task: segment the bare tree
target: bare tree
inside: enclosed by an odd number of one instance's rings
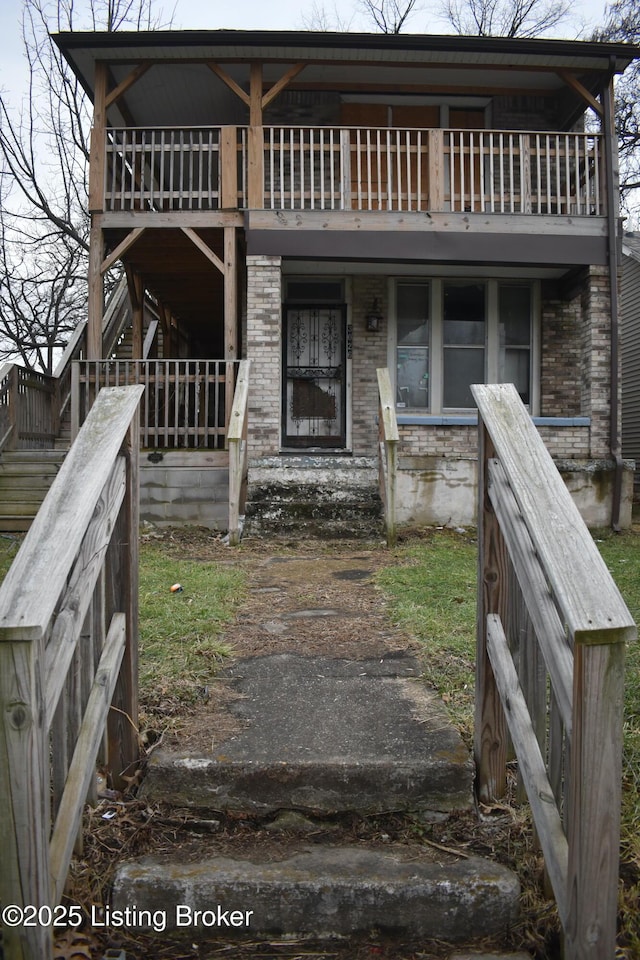
[[[17,109],[5,93],[0,93],[0,147],[2,214],[0,237],[3,274],[0,290],[0,355],[14,354],[45,369],[51,366],[53,348],[59,346],[86,305],[86,258],[88,247],[87,177],[91,115],[84,91],[49,35],[53,32],[83,29],[103,30],[159,28],[161,22],[154,12],[154,0],[87,0],[79,6],[74,0],[23,0],[22,32],[24,52],[28,66],[28,88],[21,107]]]
[[[623,203],[628,212],[634,207],[637,217],[638,195],[640,188],[640,66],[637,59],[618,80],[615,89],[615,114],[619,146],[620,166],[620,186]],[[596,33],[594,39],[606,41],[619,41],[640,44],[640,7],[636,0],[618,0],[606,8],[604,27]]]
[[[398,34],[405,28],[412,17],[421,7],[417,0],[380,0],[358,0],[358,4],[369,21],[381,32],[387,34]]]
[[[445,0],[442,10],[442,16],[453,26],[457,33],[465,35],[495,36],[532,38],[545,35],[567,21],[571,15],[573,6],[570,0]]]

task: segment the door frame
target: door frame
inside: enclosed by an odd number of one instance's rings
[[[351,349],[351,334],[348,316],[348,304],[344,301],[317,301],[284,301],[282,309],[282,372],[281,395],[281,447],[286,450],[308,451],[313,450],[344,453],[349,450],[350,432],[349,399]],[[340,318],[339,334],[342,347],[341,362],[339,366],[341,374],[339,386],[340,394],[340,414],[339,434],[334,437],[320,438],[307,435],[300,437],[293,436],[287,432],[287,400],[289,383],[287,357],[289,323],[288,315],[291,310],[305,311],[314,310],[334,310]]]

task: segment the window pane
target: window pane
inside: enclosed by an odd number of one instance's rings
[[[502,378],[503,382],[508,383],[514,383],[524,404],[530,404],[530,351],[527,349],[506,349],[504,359],[504,370]]]
[[[445,345],[484,345],[485,339],[485,289],[484,284],[472,283],[445,283],[444,288],[444,300],[443,337]]]
[[[399,284],[397,290],[397,339],[398,345],[419,344],[428,346],[429,340],[429,284]]]
[[[475,404],[470,389],[471,384],[484,382],[484,349],[446,348],[444,352],[443,389],[443,407],[448,408],[474,408]]]
[[[429,352],[427,347],[399,347],[397,351],[397,406],[425,409],[429,407]]]
[[[530,346],[531,310],[531,289],[529,285],[512,285],[502,284],[499,289],[500,343],[509,346],[515,345]]]

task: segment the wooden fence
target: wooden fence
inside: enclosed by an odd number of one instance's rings
[[[144,385],[145,391],[140,410],[140,440],[142,448],[225,449],[227,419],[231,406],[237,361],[199,360],[150,360],[146,361],[103,360],[99,361],[81,361],[74,364],[72,394],[72,436],[75,436],[101,387],[136,383]]]
[[[388,368],[377,369],[379,401],[378,423],[379,427],[379,486],[384,509],[386,539],[389,546],[394,546],[397,537],[396,522],[397,451],[399,440],[399,435],[395,410],[394,396]]]
[[[7,363],[0,370],[0,449],[38,449],[51,447],[59,429],[59,391],[56,379],[40,372],[26,369],[15,363]]]
[[[4,960],[49,960],[52,956],[52,911],[60,904],[72,851],[81,825],[83,808],[95,778],[96,759],[103,748],[106,727],[107,761],[117,788],[138,760],[137,718],[138,524],[138,408],[142,386],[103,391],[80,432],[0,589],[0,708],[3,719],[0,736],[0,837],[0,904],[39,909],[33,925],[4,926]]]
[[[625,643],[636,639],[636,627],[573,501],[513,385],[503,384],[472,387],[479,411],[479,561],[475,744],[480,799],[488,803],[505,792],[509,733],[517,755],[519,775],[526,789],[564,932],[566,960],[612,960],[615,954],[619,856],[624,667]]]

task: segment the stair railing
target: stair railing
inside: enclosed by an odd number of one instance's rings
[[[3,953],[5,960],[52,960],[52,917],[64,916],[74,925],[71,912],[54,913],[61,901],[72,852],[81,824],[84,804],[95,783],[96,758],[102,753],[106,729],[107,755],[99,758],[109,764],[116,788],[122,788],[138,759],[137,715],[138,545],[138,405],[144,388],[135,386],[102,391],[73,445],[0,588],[0,709],[3,720],[0,742],[0,842],[1,846],[0,903],[36,908],[34,925],[4,926]]]
[[[242,360],[239,365],[233,401],[228,428],[227,439],[229,454],[229,526],[228,535],[230,545],[237,546],[241,538],[240,519],[245,506],[248,468],[247,447],[249,378],[250,360]]]
[[[566,960],[611,960],[615,955],[619,860],[625,643],[636,640],[636,626],[541,438],[512,384],[494,384],[471,387],[479,410],[479,553],[475,744],[479,799],[486,804],[504,795],[510,733],[564,931]]]
[[[28,369],[15,362],[5,363],[0,369],[0,450],[29,449],[46,448],[52,446],[59,433],[60,425],[68,410],[71,398],[71,374],[73,363],[86,355],[86,321],[82,320],[76,327],[52,375]],[[114,346],[131,317],[126,279],[124,277],[116,287],[108,303],[103,326],[103,335],[106,345]]]
[[[379,428],[379,486],[384,509],[385,531],[388,546],[394,546],[397,537],[396,522],[397,460],[397,449],[400,442],[390,377],[388,368],[377,369],[379,404],[378,422]]]

